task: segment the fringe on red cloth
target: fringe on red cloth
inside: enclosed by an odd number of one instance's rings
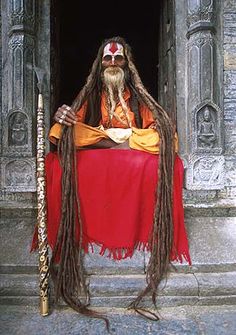
[[[77,151],[78,189],[83,227],[83,248],[86,253],[93,252],[93,244],[100,246],[100,255],[106,255],[115,260],[119,260],[134,256],[134,250],[149,251],[149,236],[152,229],[156,190],[157,186],[158,156],[141,151],[116,149],[99,149],[91,150]],[[184,259],[191,265],[188,241],[184,220],[184,212],[182,196],[183,178],[184,170],[182,160],[176,155],[174,167],[173,202],[173,246],[170,261],[176,261],[182,263]],[[60,222],[61,208],[61,169],[57,153],[49,152],[46,157],[47,226],[48,244],[53,249],[55,245]],[[30,251],[34,251],[38,248],[37,230],[36,226]],[[75,237],[78,242],[78,231]]]

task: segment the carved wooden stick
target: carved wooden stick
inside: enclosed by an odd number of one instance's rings
[[[47,230],[47,217],[46,194],[45,165],[45,125],[44,114],[43,97],[41,92],[42,76],[42,70],[35,68],[35,70],[38,80],[38,84],[37,84],[39,91],[38,97],[37,116],[37,191],[38,213],[37,219],[38,235],[39,266],[40,280],[39,286],[40,288],[40,312],[43,317],[49,314],[49,286],[48,282],[49,278],[49,257],[48,253]]]

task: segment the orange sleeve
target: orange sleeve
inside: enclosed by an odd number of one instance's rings
[[[50,129],[49,133],[49,137],[48,135],[50,142],[51,142],[56,145],[59,139],[61,138],[62,128],[61,124],[57,123],[55,123]]]
[[[76,115],[78,119],[77,121],[80,122],[84,122],[85,120],[86,111],[87,107],[87,100],[82,106],[76,113]]]
[[[145,105],[141,105],[140,108],[140,112],[142,120],[142,128],[145,129],[150,127],[155,121],[153,117],[152,113]]]
[[[155,130],[150,128],[146,129],[141,129],[133,127],[132,128],[132,134],[129,139],[129,144],[130,148],[145,151],[154,154],[158,154],[159,152],[160,138],[159,133]],[[178,153],[178,136],[176,132],[174,138],[175,152]]]

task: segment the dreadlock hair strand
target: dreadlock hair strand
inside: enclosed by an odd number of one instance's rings
[[[87,108],[86,123],[92,126],[97,126],[101,115],[100,106],[102,90],[102,82],[101,78],[103,49],[107,43],[114,42],[122,44],[127,62],[125,73],[126,86],[131,90],[131,95],[137,99],[138,103],[146,105],[152,113],[156,123],[156,129],[160,136],[160,143],[158,159],[158,182],[156,190],[156,200],[152,230],[149,237],[150,253],[149,262],[146,271],[147,286],[128,307],[153,320],[159,320],[158,315],[139,306],[144,296],[151,294],[152,302],[156,306],[157,289],[160,282],[167,275],[173,244],[172,195],[174,159],[175,155],[174,146],[174,127],[170,118],[166,112],[153,98],[146,90],[141,80],[134,64],[130,47],[123,38],[118,36],[107,40],[101,45],[89,75],[84,86],[74,100],[71,107],[74,112],[78,111],[87,100]],[[58,145],[58,154],[61,160],[62,172],[62,206],[61,221],[56,244],[51,261],[51,270],[56,288],[56,297],[62,297],[72,308],[85,315],[104,319],[108,327],[108,320],[102,315],[88,309],[89,294],[85,279],[86,275],[83,264],[83,233],[77,187],[76,151],[73,136],[73,127],[64,127],[61,139]],[[75,232],[76,222],[79,222],[79,245],[75,241]],[[54,264],[57,254],[60,254],[60,262],[57,270]],[[137,124],[141,125],[140,115],[136,114]],[[82,302],[77,296],[83,294],[86,302]]]
[[[151,293],[154,306],[156,306],[157,289],[162,279],[166,276],[168,271],[173,243],[172,203],[173,203],[172,195],[173,179],[174,159],[175,155],[174,148],[174,127],[167,113],[153,98],[146,90],[139,76],[128,49],[126,56],[127,56],[129,67],[131,74],[131,83],[133,89],[142,102],[151,110],[156,121],[156,129],[160,136],[160,140],[158,168],[158,183],[156,193],[156,202],[153,223],[153,228],[150,237],[150,257],[146,272],[147,286],[130,305],[129,307],[134,309],[143,315],[143,309],[138,308],[139,305],[143,297],[150,293]],[[151,319],[153,319],[153,313],[149,312],[151,315]],[[157,320],[160,318],[156,315],[155,315]]]
[[[56,244],[52,254],[50,265],[50,270],[55,288],[55,294],[56,302],[61,297],[66,303],[76,311],[87,316],[102,319],[105,321],[107,329],[109,330],[109,322],[107,318],[93,310],[88,309],[90,299],[88,287],[86,283],[86,275],[84,267],[84,257],[82,241],[83,241],[83,228],[80,216],[80,204],[78,194],[76,168],[77,164],[76,159],[76,152],[74,144],[73,131],[73,127],[64,127],[61,139],[58,145],[58,154],[60,159],[62,170],[62,201],[61,220]],[[79,228],[79,243],[75,241],[76,231],[76,225],[77,221]],[[57,266],[56,259],[59,255],[59,262]]]

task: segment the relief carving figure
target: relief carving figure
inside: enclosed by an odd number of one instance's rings
[[[210,109],[207,107],[205,107],[201,120],[199,117],[198,126],[198,139],[200,143],[201,146],[206,146],[211,148],[213,147],[216,140],[216,136],[215,127],[214,121],[213,121]]]
[[[27,186],[31,184],[32,178],[32,169],[29,163],[25,162],[13,161],[8,164],[6,168],[6,185],[9,186]]]
[[[197,183],[214,186],[216,183],[216,185],[220,184],[222,180],[223,164],[223,160],[219,158],[213,158],[205,157],[207,158],[202,158],[195,162],[194,167],[194,182]]]
[[[9,132],[8,130],[9,145],[13,145],[20,146],[26,145],[28,142],[28,131],[27,129],[28,123],[26,115],[20,112],[16,112],[11,115],[9,119]]]

